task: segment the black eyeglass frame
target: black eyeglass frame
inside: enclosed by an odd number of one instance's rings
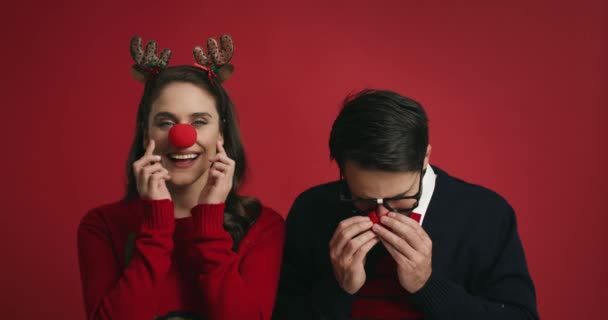
[[[423,179],[426,172],[426,168],[423,168],[420,172],[419,185],[418,192],[414,195],[410,196],[406,196],[383,198],[354,199],[348,189],[347,183],[342,173],[340,173],[339,197],[341,202],[351,204],[353,207],[353,214],[360,215],[367,215],[371,212],[376,210],[379,205],[384,206],[389,211],[409,215],[419,206],[420,199],[422,195],[423,188]],[[389,205],[388,202],[393,201],[407,200],[409,199],[413,199],[417,202],[411,207],[405,208],[394,208]],[[356,203],[363,203],[372,204],[369,209],[362,210],[356,207]]]

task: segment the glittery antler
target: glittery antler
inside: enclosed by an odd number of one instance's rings
[[[214,38],[209,38],[207,42],[207,55],[200,46],[196,46],[193,50],[193,54],[196,62],[202,66],[209,68],[209,72],[216,74],[219,82],[223,82],[229,78],[234,70],[234,65],[229,64],[234,52],[234,46],[232,38],[228,35],[222,35],[220,38],[220,47]]]
[[[131,70],[134,77],[141,82],[145,82],[150,76],[158,74],[160,71],[168,66],[171,56],[171,50],[165,48],[160,55],[160,59],[157,55],[157,43],[151,39],[146,45],[145,52],[143,49],[142,40],[139,36],[135,36],[131,39],[130,46],[131,55],[135,63]]]

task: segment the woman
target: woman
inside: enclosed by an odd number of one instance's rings
[[[133,69],[134,76],[145,82],[144,92],[139,105],[136,128],[127,168],[128,179],[126,196],[123,200],[91,210],[81,221],[78,231],[78,248],[86,312],[89,319],[270,319],[277,286],[284,239],[284,222],[281,216],[254,199],[237,195],[238,187],[245,173],[246,163],[233,105],[221,84],[234,70],[228,63],[233,53],[232,39],[222,35],[220,48],[212,38],[208,42],[208,56],[198,46],[194,51],[197,65],[167,67],[171,53],[165,49],[159,59],[156,55],[156,44],[150,40],[144,53],[139,37],[132,39],[131,52],[136,63]]]

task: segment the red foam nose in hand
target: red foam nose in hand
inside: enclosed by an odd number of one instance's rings
[[[182,149],[187,148],[191,146],[196,142],[197,134],[196,130],[192,125],[186,124],[176,124],[170,129],[169,134],[169,141],[174,147]]]
[[[379,223],[379,218],[378,214],[374,211],[373,211],[369,213],[368,216],[374,225],[375,224]]]

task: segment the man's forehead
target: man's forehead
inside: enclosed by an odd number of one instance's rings
[[[386,171],[366,169],[356,164],[346,162],[344,167],[343,174],[346,181],[353,196],[360,198],[386,198],[400,196],[410,191],[415,191],[418,180],[419,173],[406,171]]]

